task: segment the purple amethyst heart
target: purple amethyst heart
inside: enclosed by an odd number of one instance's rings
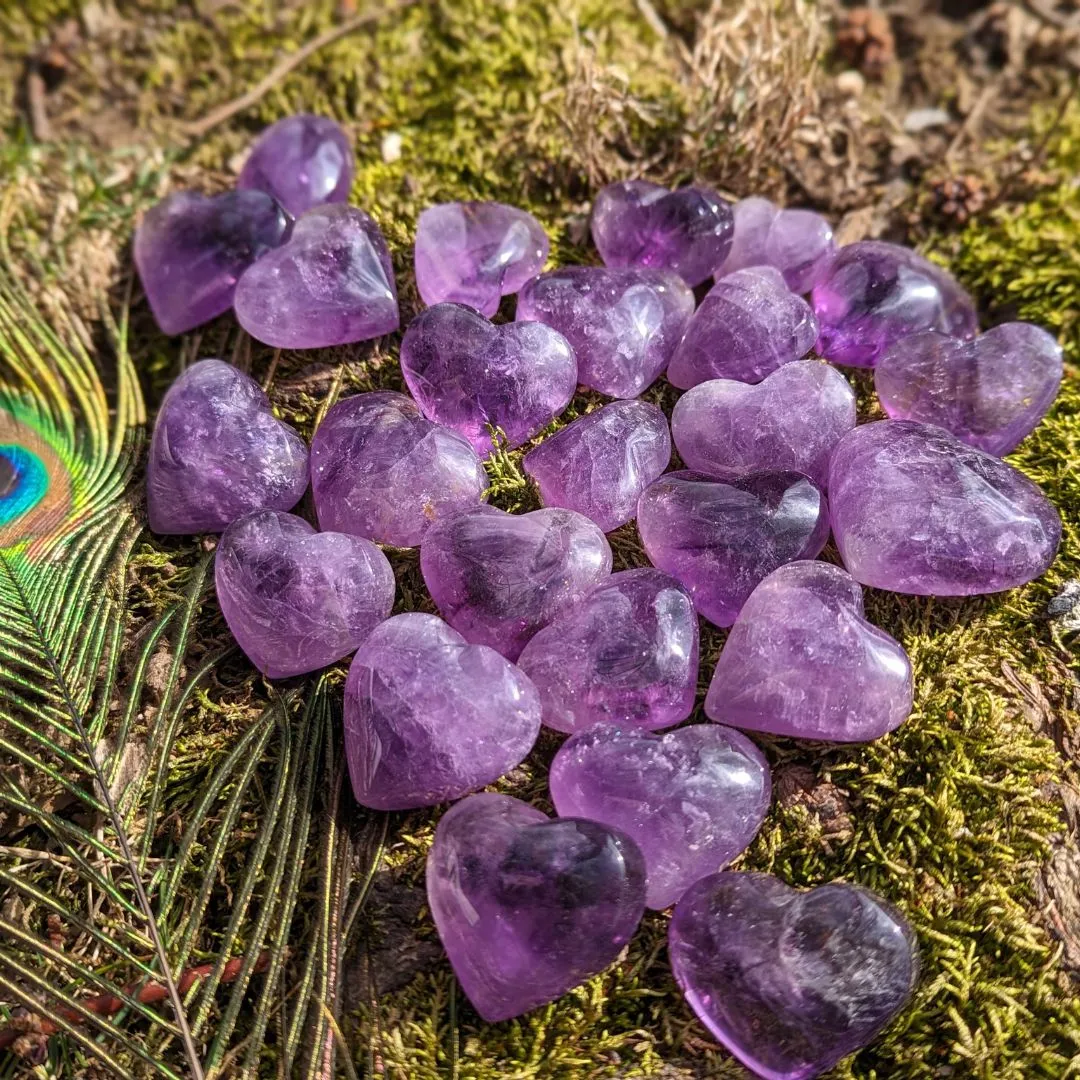
[[[709,379],[724,378],[753,383],[759,381],[783,365],[803,357],[813,346],[818,329],[814,315],[806,301],[788,289],[779,271],[772,267],[756,267],[735,272],[717,281],[694,314],[668,368],[668,379],[678,388],[687,389]]]
[[[834,444],[856,424],[856,397],[844,376],[832,366],[812,359],[783,365],[757,385],[722,378],[697,384],[678,399],[672,414],[672,437],[687,468],[713,473],[784,469],[802,472],[824,489],[827,481],[829,459]]]
[[[224,532],[215,554],[215,584],[222,613],[239,646],[267,678],[285,678],[324,667],[353,652],[370,631],[391,613],[396,583],[389,562],[378,547],[365,539],[340,533],[318,532],[301,518],[274,510],[259,510],[236,521]]]
[[[314,502],[321,528],[364,536],[382,543],[403,547],[417,546],[432,521],[479,502],[489,483],[480,459],[467,440],[456,432],[424,419],[412,398],[391,391],[355,395],[332,406],[317,429],[311,445],[311,467]]]
[[[845,567],[862,584],[903,593],[937,596],[985,594],[1016,587],[1041,575],[1054,561],[1061,535],[1061,516],[1035,484],[1003,461],[961,442],[943,429],[926,424],[897,420],[860,425],[843,437],[835,447],[830,466],[829,488],[833,532]]]
[[[429,591],[442,616],[470,642],[489,645],[513,661],[530,637],[611,573],[612,552],[603,533],[592,521],[570,510],[548,509],[514,515],[484,504],[435,523],[427,532],[421,544],[420,568]]]
[[[540,811],[512,797],[487,793],[469,796],[451,808],[440,820],[427,863],[427,894],[437,930],[463,990],[483,1019],[492,1023],[517,1016],[557,998],[613,963],[636,929],[644,911],[645,873],[643,857],[632,839],[599,823],[571,818],[549,819]]]
[[[731,626],[746,599],[761,580],[784,563],[816,557],[824,547],[829,534],[829,511],[822,491],[802,474],[782,471],[760,472],[737,478],[720,478],[688,470],[665,474],[642,494],[638,510],[638,529],[647,554],[654,565],[677,578],[690,593],[700,614],[719,627]]]
[[[169,195],[146,213],[136,230],[133,245],[134,260],[150,306],[160,329],[169,336],[183,333],[227,311],[232,306],[239,277],[260,257],[283,242],[288,231],[289,217],[271,197],[258,191],[229,192],[213,197],[182,191]]]
[[[645,859],[647,874],[646,906],[660,911],[676,902],[695,881],[724,867],[750,844],[768,812],[771,789],[768,762],[750,740],[735,731],[715,725],[692,725],[661,736],[600,725],[575,735],[564,743],[552,762],[549,784],[558,815],[590,819],[622,830],[637,843]]]
[[[634,398],[643,392],[666,368],[694,310],[694,294],[679,276],[669,271],[637,267],[619,269],[591,266],[570,266],[539,275],[522,288],[517,298],[516,321],[540,321],[563,334],[574,350],[578,364],[578,379],[584,386],[615,398]]]
[[[964,338],[971,338],[978,332],[978,318],[972,299],[951,275],[907,247],[876,241],[862,241],[842,247],[829,264],[828,270],[813,288],[811,300],[820,328],[816,348],[818,353],[831,361],[852,366],[873,367],[888,348],[902,338],[921,331],[934,330]]]
[[[566,408],[577,386],[577,365],[571,346],[559,333],[540,323],[513,323],[497,326],[469,307],[446,303],[429,308],[411,322],[401,343],[400,360],[405,382],[426,416],[463,434],[481,455],[491,452],[493,443],[490,427],[501,428],[511,448],[524,444]]]
[[[638,180],[610,184],[599,192],[594,204],[591,221],[592,236],[603,261],[609,267],[641,266],[670,270],[678,274],[692,287],[701,284],[724,259],[731,245],[733,230],[732,207],[711,189],[700,187],[685,187],[672,191],[662,186]]]
[[[308,448],[294,430],[274,416],[267,396],[253,379],[221,360],[205,359],[192,365],[174,381],[164,398],[157,415],[147,463],[147,502],[150,527],[155,533],[181,535],[221,531],[238,518],[256,509],[290,510],[302,498],[308,482]]]
[[[303,349],[345,344],[375,338],[399,329],[400,321],[396,286],[387,245],[376,223],[364,211],[339,203],[314,207],[296,219],[290,239],[250,268],[237,286],[234,305],[238,321],[256,340],[278,348]]]
[[[265,129],[255,143],[237,181],[239,189],[257,189],[268,193],[295,218],[314,206],[326,203],[342,203],[347,201],[355,169],[352,147],[343,129],[331,118],[309,114],[299,114],[284,118]]]
[[[418,220],[414,256],[417,286],[424,303],[430,306],[445,302],[465,304],[490,317],[496,313],[502,296],[515,293],[541,270],[548,256],[549,241],[541,225],[533,215],[514,207],[495,202],[451,202],[430,207],[422,212]]]
[[[842,568],[821,561],[798,561],[780,567],[760,583],[743,606],[721,651],[704,705],[709,719],[739,728],[785,736],[843,742],[872,740],[898,727],[911,713],[913,688],[911,665],[901,644],[865,619],[862,589]]]
[[[531,750],[540,730],[541,706],[537,690],[521,670],[485,645],[471,645],[438,617],[410,611],[383,622],[367,636],[353,660],[345,689],[344,718],[345,750],[354,794],[359,804],[384,811],[429,806],[460,797],[496,780],[522,762]]]
[[[886,352],[875,369],[875,388],[890,418],[914,420],[941,426],[968,444],[998,456],[1009,453],[1036,427],[1057,395],[1063,373],[1062,351],[1055,338],[1040,328],[1023,322],[1001,324],[973,340],[964,340],[930,331],[902,338]]]
[[[640,493],[662,474],[670,462],[671,440],[665,415],[656,406],[639,400],[616,401],[567,425],[524,456],[523,468],[538,486],[543,505],[573,509],[595,521],[607,533],[634,518]]]
[[[538,688],[543,706],[543,722],[553,729],[573,733],[601,723],[646,730],[668,727],[685,720],[693,708],[698,673],[699,651],[698,620],[688,593],[670,576],[648,567],[612,574],[530,639],[517,661]]]
[[[870,1043],[908,1003],[918,976],[917,944],[911,927],[895,908],[865,888],[836,882],[800,893],[769,874],[722,872],[696,882],[677,904],[669,929],[669,952],[675,977],[691,1007],[712,1034],[755,1074],[766,1080],[806,1080],[832,1069],[841,1059]]]

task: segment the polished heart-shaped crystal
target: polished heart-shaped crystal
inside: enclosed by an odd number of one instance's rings
[[[544,324],[531,322],[494,325],[475,311],[462,305],[447,303],[428,308],[411,322],[401,343],[400,360],[405,382],[427,418],[461,432],[482,456],[493,448],[492,428],[502,429],[510,448],[524,444],[566,408],[577,386],[577,365],[572,348],[563,336]]]
[[[595,200],[591,220],[592,237],[605,264],[610,267],[642,266],[674,271],[691,287],[701,284],[725,258],[732,242],[733,220],[731,205],[709,188],[690,186],[671,191],[665,187],[644,181],[636,180],[610,184],[602,189]]]
[[[268,397],[254,380],[231,365],[215,358],[196,362],[177,378],[165,395],[157,415],[147,463],[147,505],[150,528],[156,533],[181,535],[222,531],[232,522],[255,509],[290,510],[302,498],[308,482],[308,448],[294,430],[273,415]]]
[[[446,301],[470,306],[490,317],[496,313],[502,296],[515,293],[542,269],[549,253],[549,240],[538,220],[526,211],[496,202],[451,202],[430,207],[421,213],[418,220],[414,256],[417,285],[422,298],[429,307]]]
[[[639,495],[665,471],[671,459],[671,439],[666,418],[657,406],[637,400],[616,401],[579,419],[547,438],[524,457],[523,468],[538,486],[543,505],[573,509],[592,519],[607,533],[634,518]]]
[[[489,483],[479,457],[464,436],[424,418],[412,398],[391,392],[374,392],[352,396],[331,407],[317,430],[311,445],[312,489],[320,527],[354,534],[402,548],[417,545],[433,520],[479,502]]]
[[[215,583],[220,607],[232,634],[252,663],[269,678],[285,678],[324,667],[350,654],[376,625],[389,616],[394,600],[395,578],[387,558],[377,546],[362,538],[334,532],[318,532],[302,518],[275,510],[258,510],[234,522],[223,534],[215,555]]]
[[[1054,560],[1062,532],[1059,514],[1036,485],[1003,461],[966,444],[939,427],[899,419],[861,425],[843,437],[835,447],[830,466],[829,491],[833,533],[846,569],[862,584],[902,593],[943,596],[991,593],[1019,586],[1041,575]]]
[[[907,247],[878,241],[862,241],[842,247],[831,260],[827,270],[812,290],[811,302],[820,327],[816,348],[819,354],[834,362],[854,366],[873,367],[891,345],[908,335],[930,329],[966,339],[978,333],[978,318],[972,299],[951,275]]]
[[[525,514],[510,514],[493,507],[482,505],[436,522],[426,533],[421,545],[421,572],[432,598],[444,618],[470,642],[489,645],[511,660],[516,659],[529,638],[611,573],[612,553],[604,534],[590,519],[570,510],[545,509]]]
[[[835,882],[801,893],[769,874],[722,872],[696,882],[679,901],[669,927],[669,952],[675,977],[690,1006],[712,1034],[755,1074],[767,1080],[807,1080],[829,1070],[845,1057],[870,1043],[908,1003],[918,976],[917,942],[911,927],[894,907],[864,888]]]
[[[743,605],[721,652],[705,702],[705,713],[714,721],[740,728],[791,737],[844,742],[872,740],[896,728],[909,716],[912,706],[912,669],[905,650],[895,639],[865,620],[861,586],[840,567],[817,561],[798,561],[780,567],[761,582]]]
[[[136,230],[133,245],[134,261],[154,317],[164,334],[181,334],[225,312],[232,306],[237,283],[243,273],[258,259],[283,241],[289,228],[289,217],[271,197],[260,191],[229,192],[211,197],[181,190],[170,195],[147,211]]]
[[[410,611],[383,622],[368,635],[353,659],[345,688],[344,721],[345,752],[355,797],[361,805],[382,810],[400,810],[433,805],[460,797],[494,781],[522,762],[532,748],[540,729],[541,706],[537,690],[522,671],[488,646],[472,645],[438,617]]]
[[[785,364],[756,385],[725,379],[710,380],[696,385],[679,398],[672,413],[671,432],[676,446],[687,468],[713,473],[728,471],[738,473],[772,469],[801,471],[821,487],[826,486],[830,454],[835,443],[856,424],[856,397],[844,376],[832,366],[813,359]]]
[[[347,202],[355,168],[352,146],[340,125],[331,118],[310,114],[297,114],[280,120],[266,129],[256,141],[237,181],[239,189],[258,189],[269,194],[293,216],[297,217],[318,204]]]
[[[643,392],[666,368],[694,310],[693,292],[674,272],[640,267],[616,268],[574,265],[539,275],[522,288],[517,299],[516,320],[543,322],[561,333],[571,345],[577,358],[579,383],[591,389],[616,398],[634,398]]]
[[[396,286],[388,249],[378,225],[362,210],[339,203],[311,208],[296,220],[289,240],[253,265],[243,276],[235,292],[234,307],[241,326],[257,340],[274,347],[297,349],[328,347],[375,338],[399,329],[400,320]]]
[[[1004,323],[969,341],[930,331],[905,337],[887,350],[875,369],[875,387],[886,413],[894,419],[914,420],[941,426],[969,444],[999,457],[1010,452],[1036,427],[1057,395],[1063,373],[1062,350],[1049,333],[1029,323]]]
[[[821,490],[803,474],[782,471],[760,472],[725,479],[690,471],[680,471],[664,475],[642,494],[638,510],[638,530],[651,563],[678,579],[690,593],[698,612],[719,627],[731,626],[743,604],[760,581],[784,563],[816,557],[824,547],[829,534],[829,510]]]
[[[555,999],[613,963],[638,926],[644,910],[645,863],[635,843],[623,834],[596,822],[571,818],[548,819],[542,812],[508,795],[475,794],[454,805],[440,820],[427,862],[427,898],[440,937],[463,991],[484,1020],[494,1022],[514,1017]]]
[[[775,267],[783,274],[786,284],[794,293],[808,293],[824,274],[836,249],[832,228],[824,217],[812,211],[801,209],[781,209],[767,199],[751,196],[733,204],[734,234],[731,248],[724,262],[715,269],[714,276],[718,279],[739,269],[766,265]]]
[[[767,266],[739,270],[717,281],[690,320],[684,338],[677,348],[668,367],[668,379],[678,388],[687,389],[709,379],[723,378],[752,383],[758,382],[783,365],[803,357],[812,347],[818,331],[817,322],[807,302],[788,288],[778,270]]]
[[[600,722],[644,731],[668,727],[685,720],[693,708],[699,665],[699,632],[697,616],[688,593],[673,577],[649,567],[612,574],[530,639],[517,661],[538,688],[543,706],[543,721],[547,726],[563,732],[580,732]]]
[[[768,762],[753,743],[738,732],[719,725],[688,726],[661,736],[600,725],[575,735],[564,743],[552,762],[549,781],[553,801],[560,816],[581,817],[620,829],[636,842],[645,859],[647,879],[646,906],[660,911],[676,902],[695,881],[726,866],[748,846],[762,824],[769,807],[771,786]]]

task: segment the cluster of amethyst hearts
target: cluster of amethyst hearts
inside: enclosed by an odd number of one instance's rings
[[[917,975],[914,936],[903,918],[876,895],[843,883],[797,893],[772,876],[722,871],[756,835],[771,801],[768,762],[742,731],[830,741],[867,741],[895,729],[912,711],[912,668],[901,645],[864,618],[862,585],[932,597],[1008,590],[1041,574],[1056,555],[1061,521],[1040,490],[1000,458],[1034,428],[1055,396],[1063,371],[1058,345],[1037,327],[1008,323],[980,336],[973,302],[947,273],[906,248],[870,241],[837,248],[822,216],[749,198],[732,206],[711,191],[631,182],[605,187],[593,208],[592,233],[604,264],[543,271],[549,239],[531,214],[495,203],[443,203],[419,216],[415,250],[416,283],[427,308],[408,325],[399,349],[406,394],[361,393],[331,407],[308,449],[249,377],[217,359],[194,363],[168,391],[157,419],[148,468],[149,522],[158,533],[220,532],[215,579],[222,611],[242,649],[269,678],[293,677],[354,654],[345,689],[345,745],[354,793],[363,806],[392,811],[462,799],[441,818],[427,866],[431,912],[463,989],[485,1019],[503,1020],[552,1000],[614,961],[648,908],[675,907],[670,933],[671,964],[689,1002],[710,1030],[759,1076],[781,1080],[811,1077],[871,1040],[906,1003]],[[134,250],[151,308],[165,331],[183,331],[229,308],[259,341],[292,349],[346,344],[398,329],[398,297],[387,246],[372,218],[345,204],[353,165],[347,141],[333,121],[302,115],[275,124],[257,143],[236,191],[212,198],[175,194],[146,214]],[[487,505],[484,454],[531,441],[565,410],[579,384],[616,399],[541,440],[523,459],[545,508],[516,516]],[[556,819],[507,795],[473,794],[525,760],[543,725],[568,735],[549,772]],[[441,617],[413,611],[391,617],[396,581],[380,545],[419,547],[422,576]],[[730,629],[703,706],[710,723],[677,727],[693,713],[699,669],[699,616]],[[849,381],[809,351],[841,364],[872,367],[888,421],[858,425]],[[606,533],[634,519],[652,567],[615,573]],[[670,417],[637,397],[664,373],[684,393]],[[310,486],[320,531],[290,513]],[[518,293],[516,321],[491,323],[503,296]],[[831,533],[846,568],[815,560]],[[712,276],[716,282],[696,307],[692,289]],[[687,469],[668,473],[673,441]]]

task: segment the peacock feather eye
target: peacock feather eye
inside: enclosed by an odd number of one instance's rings
[[[0,549],[46,537],[73,511],[72,472],[64,457],[61,439],[19,417],[16,402],[7,402],[0,410]]]

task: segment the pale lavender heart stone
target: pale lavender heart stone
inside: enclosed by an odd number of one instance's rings
[[[669,271],[638,267],[614,268],[591,266],[565,267],[539,275],[522,288],[517,299],[516,320],[543,322],[560,332],[570,342],[578,361],[578,382],[591,389],[616,398],[636,398],[664,372],[694,310],[694,294],[679,276]]]
[[[244,271],[286,238],[290,217],[270,196],[258,191],[230,192],[211,197],[184,191],[172,193],[148,211],[135,231],[132,254],[150,306],[161,331],[170,335],[181,334],[227,311],[232,306],[237,283]]]
[[[676,902],[695,881],[726,866],[750,844],[768,812],[771,790],[768,762],[754,744],[740,733],[717,725],[691,725],[661,736],[606,726],[593,727],[566,740],[552,762],[549,782],[553,801],[560,816],[581,817],[620,829],[636,842],[645,859],[647,878],[646,906],[660,911]]]
[[[1009,453],[1037,426],[1057,395],[1063,375],[1062,351],[1056,340],[1044,330],[1026,322],[1003,323],[969,342],[931,331],[905,337],[888,349],[875,369],[875,387],[884,408],[891,418],[921,421],[943,427],[968,444],[998,456]]]
[[[833,533],[845,566],[859,583],[905,594],[943,596],[991,593],[1019,586],[1041,575],[1054,560],[1062,532],[1059,514],[1036,485],[1003,461],[966,444],[944,430],[928,424],[897,420],[860,425],[841,439],[832,453],[829,486]]]
[[[400,322],[396,285],[388,249],[378,225],[362,210],[339,203],[314,207],[297,218],[288,241],[252,266],[241,278],[233,304],[241,326],[257,340],[275,347],[297,349],[326,347],[372,339],[397,330]]]
[[[504,795],[482,793],[463,799],[441,817],[427,862],[427,898],[440,937],[463,990],[484,1021],[493,1022],[512,1018],[553,1000],[612,964],[635,931],[644,912],[645,868],[642,855],[631,838],[597,822],[571,818],[551,819],[525,803]]]
[[[658,407],[644,401],[630,400],[614,402],[577,420],[547,438],[523,458],[523,469],[537,484],[543,505],[573,509],[595,521],[607,533],[634,518],[640,493],[666,470],[671,458],[671,441],[667,420]]]
[[[270,125],[257,139],[237,181],[238,189],[257,189],[271,194],[294,218],[316,205],[347,201],[355,169],[352,146],[340,125],[331,118],[310,114],[296,114]]]
[[[802,474],[791,472],[760,472],[741,477],[722,479],[691,471],[679,471],[662,476],[641,495],[638,511],[638,530],[651,563],[678,579],[690,593],[700,614],[719,627],[730,626],[753,589],[771,572],[787,562],[815,557],[824,547],[829,534],[829,510],[821,490]]]
[[[687,719],[693,708],[699,667],[699,632],[697,616],[688,592],[673,578],[655,569],[643,568],[612,574],[531,638],[517,661],[539,690],[545,726],[571,734],[601,723],[642,730],[666,728]]]
[[[784,364],[800,359],[811,349],[818,332],[817,322],[807,302],[787,288],[779,271],[772,267],[756,267],[737,271],[717,281],[694,314],[668,368],[668,379],[678,388],[687,389],[709,379],[724,378],[745,382],[758,382]]]
[[[355,797],[361,805],[381,810],[400,810],[433,805],[460,797],[494,781],[521,763],[531,750],[539,732],[541,710],[538,692],[523,672],[491,648],[471,644],[436,616],[409,611],[384,621],[367,636],[353,660],[345,687],[344,714],[345,752]]]
[[[786,284],[794,293],[808,293],[824,274],[836,249],[832,228],[824,217],[812,211],[801,209],[782,209],[762,197],[749,197],[734,204],[734,239],[727,258],[715,269],[714,276],[718,279],[737,270],[762,265],[773,266],[783,274]]]
[[[570,510],[548,509],[514,515],[485,504],[436,522],[426,533],[421,544],[420,568],[432,598],[444,618],[470,642],[489,645],[511,660],[516,659],[529,638],[611,573],[612,552],[602,531],[587,518]]]
[[[331,407],[317,430],[311,445],[311,473],[315,508],[321,528],[355,534],[402,548],[417,545],[433,521],[479,502],[488,486],[487,476],[478,455],[463,435],[423,418],[415,402],[405,395],[391,392],[374,392],[352,396]]]
[[[758,585],[743,606],[722,648],[705,702],[705,713],[714,721],[744,729],[791,737],[845,742],[873,740],[898,727],[909,716],[912,706],[912,669],[904,649],[897,641],[865,619],[862,588],[842,568],[819,561],[798,561],[780,567]]]
[[[755,385],[722,378],[697,384],[681,396],[673,408],[671,426],[673,440],[686,466],[699,471],[743,473],[770,469],[793,470],[806,474],[820,487],[826,487],[829,460],[833,446],[856,422],[856,398],[846,378],[832,366],[813,359],[786,364]]]
[[[610,184],[597,193],[591,219],[591,229],[594,242],[605,264],[610,267],[643,266],[674,271],[692,287],[705,281],[726,256],[732,241],[733,218],[730,204],[709,188],[693,186],[673,190],[645,181],[635,180]]]
[[[308,448],[296,432],[273,415],[268,397],[254,380],[231,365],[215,358],[196,362],[177,378],[165,395],[157,415],[147,463],[147,505],[150,527],[155,533],[179,535],[221,531],[238,518],[256,509],[290,510],[301,500],[308,483]]]
[[[400,361],[406,384],[427,417],[463,434],[481,455],[489,453],[494,445],[489,427],[501,428],[511,448],[528,441],[566,408],[577,386],[577,365],[571,345],[559,333],[542,323],[515,323],[496,325],[463,304],[438,304],[419,314],[408,327],[401,344]]]
[[[816,348],[823,357],[844,365],[873,367],[892,344],[911,334],[931,329],[967,339],[978,332],[978,318],[972,299],[952,276],[909,248],[878,241],[861,241],[839,249],[824,275],[813,288],[811,300],[820,328]]]
[[[414,256],[417,284],[422,299],[429,306],[445,302],[465,304],[490,317],[496,313],[502,296],[515,293],[542,269],[549,253],[549,240],[538,220],[526,211],[496,202],[451,202],[430,207],[422,212],[418,220]]]
[[[828,1071],[843,1058],[869,1044],[908,1003],[919,975],[917,944],[912,928],[894,907],[866,889],[838,882],[803,892],[792,889],[770,874],[722,872],[696,882],[677,904],[669,929],[669,952],[675,977],[689,1004],[711,1033],[762,1080],[805,1080]]]
[[[254,664],[269,678],[284,678],[325,667],[351,653],[378,623],[390,616],[396,584],[390,563],[378,547],[365,539],[340,533],[318,532],[301,518],[275,510],[259,510],[236,521],[224,532],[215,554],[215,582],[220,608],[236,641]]]

